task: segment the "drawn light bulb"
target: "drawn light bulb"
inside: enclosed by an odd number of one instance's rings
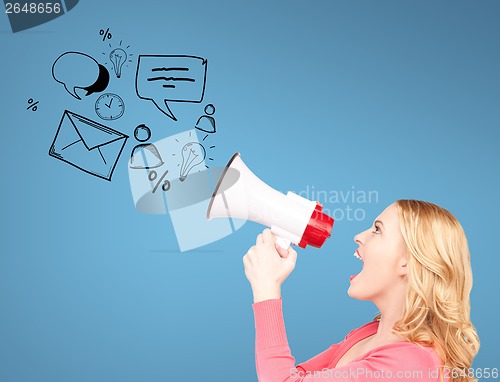
[[[112,50],[110,54],[110,59],[113,65],[115,73],[118,79],[121,75],[122,67],[127,59],[127,54],[124,50],[120,48],[115,48],[117,49]]]
[[[206,156],[206,151],[204,147],[200,144],[196,142],[191,142],[186,144],[185,144],[181,151],[182,157],[182,161],[179,180],[184,181],[191,170],[196,166],[202,163]]]

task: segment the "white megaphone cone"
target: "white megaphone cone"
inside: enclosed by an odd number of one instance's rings
[[[207,210],[207,219],[220,217],[244,219],[259,223],[270,227],[272,232],[278,237],[278,244],[286,249],[291,243],[304,248],[308,245],[316,247],[321,247],[330,234],[335,220],[322,212],[322,207],[319,203],[308,200],[290,191],[285,195],[269,186],[252,173],[240,158],[240,154],[236,153],[228,162],[216,186]]]

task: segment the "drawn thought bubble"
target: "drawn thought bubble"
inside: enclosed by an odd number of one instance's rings
[[[185,102],[200,103],[203,99],[206,79],[207,61],[200,57],[176,55],[141,55],[138,59],[138,65],[136,75],[136,91],[138,96],[143,99],[151,100],[157,107],[162,112],[174,120],[177,120],[168,106],[167,101],[176,102]]]
[[[76,92],[76,88],[80,88],[87,91],[87,96],[95,92],[100,92],[107,88],[109,81],[109,72],[104,66],[99,64],[95,59],[88,55],[78,52],[66,52],[57,58],[52,67],[52,74],[54,79],[59,83],[63,84],[67,92],[76,98],[81,99]]]

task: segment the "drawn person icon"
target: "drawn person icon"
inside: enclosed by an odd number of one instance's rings
[[[164,164],[161,156],[155,145],[150,143],[142,143],[135,146],[131,153],[130,164],[130,169],[150,169],[159,167]],[[151,138],[151,130],[144,123],[136,127],[134,131],[134,136],[137,141],[141,142],[145,142]]]
[[[204,109],[204,111],[206,115],[201,116],[196,123],[195,126],[196,129],[209,133],[215,133],[216,131],[216,125],[215,120],[212,116],[215,112],[215,107],[211,104],[207,104]]]

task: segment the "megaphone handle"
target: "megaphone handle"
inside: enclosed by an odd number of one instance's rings
[[[286,250],[290,247],[291,241],[291,240],[277,236],[276,237],[276,243],[282,248]]]

